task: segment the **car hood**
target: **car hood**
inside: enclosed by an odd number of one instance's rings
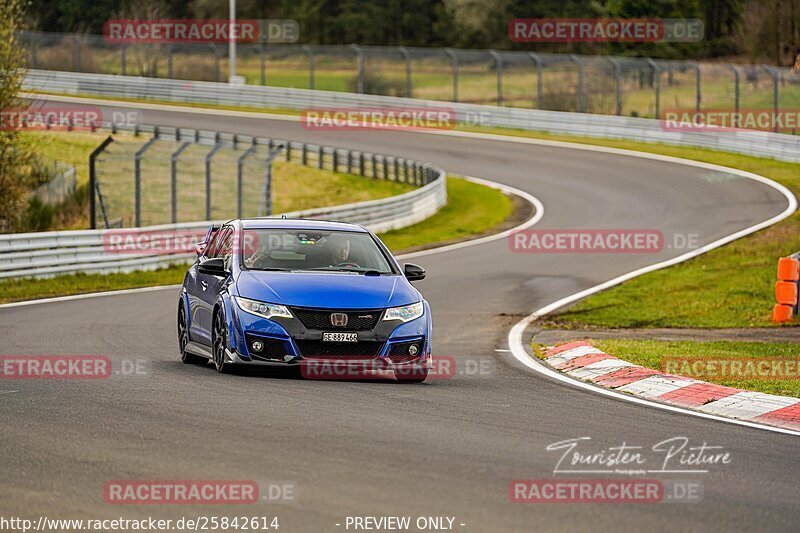
[[[374,309],[407,305],[420,301],[420,295],[402,275],[369,276],[339,273],[275,272],[253,271],[242,271],[237,280],[237,292],[243,297],[274,303],[302,307],[340,309]]]

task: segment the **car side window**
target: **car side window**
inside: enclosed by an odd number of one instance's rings
[[[207,245],[204,251],[203,256],[206,258],[213,258],[221,236],[224,230],[220,229],[215,232],[211,237],[210,241]]]
[[[233,247],[234,230],[231,228],[229,228],[224,237],[220,249],[220,253],[219,257],[223,258],[226,270],[230,270],[231,265],[232,261],[233,251],[234,245]]]

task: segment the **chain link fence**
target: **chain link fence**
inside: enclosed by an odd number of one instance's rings
[[[288,166],[297,164],[338,173],[354,174],[366,178],[387,180],[422,188],[438,176],[438,171],[426,164],[401,158],[299,142],[191,129],[108,124],[112,140],[98,147],[90,162],[92,197],[91,228],[137,227],[207,220],[221,220],[272,215],[274,210],[273,185],[273,169],[289,170]],[[325,199],[315,198],[313,207],[322,207]]]
[[[249,84],[421,98],[434,100],[644,117],[658,117],[664,109],[735,111],[743,108],[773,110],[796,109],[800,103],[800,75],[792,70],[766,66],[657,60],[646,58],[571,55],[485,50],[327,45],[329,46],[237,44],[237,71]],[[226,81],[228,71],[227,46],[211,44],[129,45],[107,43],[102,36],[27,32],[21,36],[27,48],[30,68],[35,69],[131,75],[206,81]]]
[[[32,192],[32,196],[38,199],[42,204],[53,205],[57,205],[64,202],[75,192],[77,185],[77,173],[75,167],[70,166],[57,161],[53,161],[52,166],[47,169],[51,177],[49,181],[39,186]]]

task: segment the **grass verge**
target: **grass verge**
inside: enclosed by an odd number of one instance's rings
[[[416,225],[382,234],[381,237],[394,253],[431,246],[480,235],[489,232],[510,217],[513,211],[511,199],[498,190],[457,178],[448,178],[448,204],[432,217]],[[74,274],[45,279],[25,279],[0,282],[0,303],[4,303],[41,298],[162,285],[181,284],[186,268],[185,264],[157,270],[122,274]]]
[[[607,353],[635,364],[651,368],[664,370],[688,377],[732,387],[772,394],[800,397],[800,379],[734,379],[729,371],[726,378],[718,369],[717,374],[695,374],[681,362],[685,359],[703,359],[719,361],[723,360],[770,359],[794,364],[792,374],[797,375],[798,345],[793,343],[774,343],[721,341],[707,342],[684,341],[620,340],[591,341],[592,344]],[[672,372],[672,368],[664,366],[668,357],[676,364],[678,369],[683,367],[684,371]]]

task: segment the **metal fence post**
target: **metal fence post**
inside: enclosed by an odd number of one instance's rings
[[[488,52],[492,57],[495,63],[496,72],[497,96],[496,100],[498,106],[501,106],[503,101],[503,87],[502,83],[503,79],[503,62],[501,56],[494,50],[489,50]]]
[[[660,116],[660,102],[661,72],[660,68],[650,57],[646,60],[652,69],[653,73],[653,79],[655,94],[655,113],[657,120]]]
[[[259,50],[260,79],[260,84],[264,87],[266,84],[266,43],[261,43]]]
[[[210,44],[214,54],[215,68],[215,81],[219,82],[221,75],[221,69],[220,65],[221,57],[220,51],[216,45]]]
[[[577,111],[581,113],[584,112],[585,106],[585,92],[584,73],[582,60],[576,54],[570,54],[569,58],[577,67],[578,80],[577,95]]]
[[[411,98],[413,93],[412,78],[412,67],[411,56],[406,47],[402,46],[398,48],[400,54],[404,58],[406,66],[406,95],[404,96]]]
[[[775,125],[774,129],[775,133],[779,132],[779,123],[778,119],[779,109],[779,86],[781,74],[780,71],[768,66],[764,66],[765,70],[771,75],[773,82],[773,121]]]
[[[543,70],[543,64],[541,59],[537,54],[533,52],[529,52],[528,54],[531,59],[535,62],[537,70],[537,87],[536,100],[534,104],[534,109],[541,109],[541,105],[543,89],[543,82],[542,78]]]
[[[212,220],[211,195],[211,188],[212,178],[211,174],[212,166],[212,157],[224,146],[217,139],[217,142],[210,152],[209,151],[205,158],[205,173],[206,205],[206,220]]]
[[[740,75],[738,69],[732,64],[727,64],[726,67],[733,73],[734,77],[734,110],[737,115],[740,109]]]
[[[695,70],[696,78],[696,104],[695,111],[699,114],[701,107],[701,70],[699,64],[694,62],[690,62],[687,64]]]
[[[90,182],[90,229],[96,229],[96,202],[95,195],[99,195],[99,188],[96,171],[96,159],[106,148],[110,144],[114,141],[113,136],[108,136],[90,155],[89,160]],[[103,209],[106,227],[108,227],[108,221],[105,215],[105,210],[102,204],[102,198],[100,198],[101,206]]]
[[[365,89],[365,64],[363,52],[361,50],[356,44],[351,44],[351,48],[355,53],[357,57],[358,69],[357,88],[358,94],[363,94]]]
[[[452,66],[453,90],[453,102],[458,102],[458,58],[456,52],[451,48],[446,48],[445,53],[451,58]]]
[[[141,227],[141,160],[146,151],[157,141],[156,137],[154,136],[143,145],[135,154],[135,227]]]
[[[122,72],[121,72],[123,76],[127,75],[127,67],[126,69],[127,61],[127,48],[124,44],[122,45],[121,46],[121,68]]]
[[[167,47],[167,75],[168,79],[173,79],[173,45],[169,44]]]
[[[38,47],[41,40],[37,38],[32,41],[31,47],[31,68],[36,69],[38,68]]]
[[[318,146],[317,155],[317,165],[319,169],[323,169],[324,167],[324,147],[321,145]]]
[[[74,47],[74,52],[73,67],[75,72],[81,72],[81,68],[82,64],[81,59],[81,45],[78,37],[74,35],[73,39]]]
[[[315,58],[314,53],[310,46],[304,44],[302,48],[307,57],[309,65],[309,89],[315,89]]]
[[[270,152],[265,162],[265,184],[264,188],[265,212],[265,216],[268,216],[272,214],[272,196],[271,192],[272,166],[272,162],[274,158],[284,147],[283,146],[279,146]]]
[[[622,104],[621,81],[621,65],[618,60],[610,56],[606,59],[614,66],[615,84],[616,108],[616,114],[621,117],[622,114]]]
[[[177,164],[180,156],[192,143],[188,142],[184,142],[170,157],[171,169],[171,221],[173,224],[177,222]]]
[[[243,166],[246,159],[256,151],[257,145],[254,137],[253,143],[249,149],[245,151],[243,155],[238,158],[237,163],[237,217],[242,219],[243,215]]]

